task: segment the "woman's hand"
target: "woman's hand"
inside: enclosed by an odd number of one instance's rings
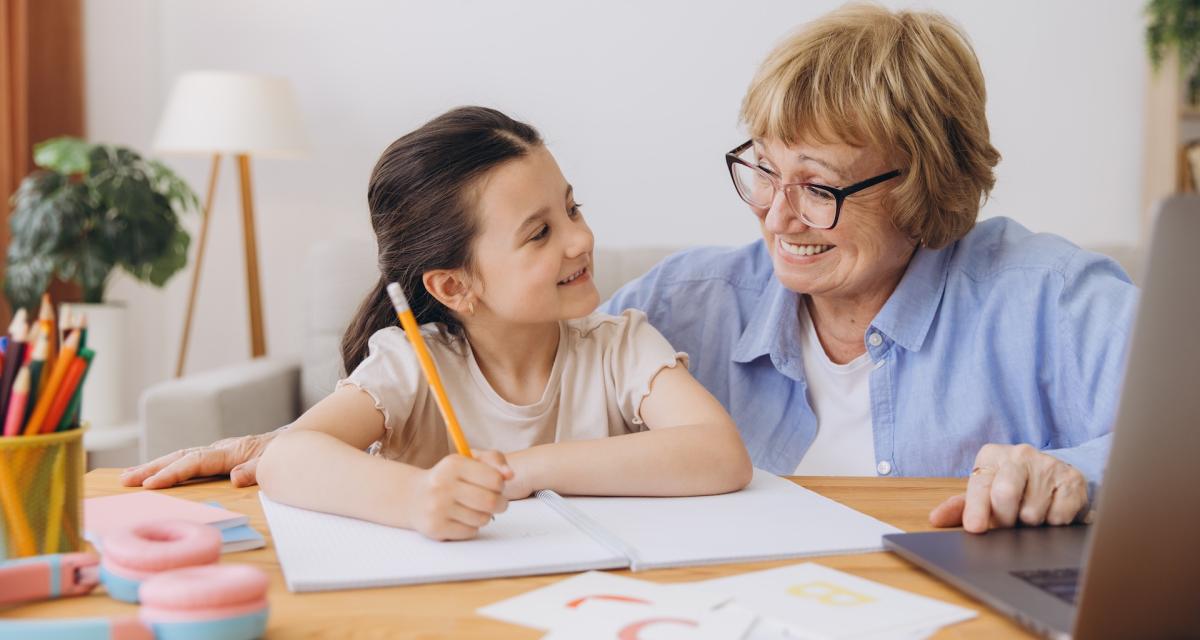
[[[1014,527],[1018,522],[1024,525],[1066,525],[1083,518],[1088,511],[1087,482],[1082,473],[1075,468],[1026,444],[1016,445],[987,444],[980,449],[965,493],[948,499],[930,513],[930,523],[938,527],[952,527],[961,525],[971,533],[983,533],[990,529]]]
[[[434,540],[461,540],[475,537],[479,529],[490,522],[495,514],[506,510],[508,502],[504,495],[507,480],[514,476],[503,454],[493,451],[478,452],[475,460],[456,454],[447,456],[422,474],[421,480],[414,484],[415,494],[409,504],[416,505],[411,520],[413,529]]]
[[[235,488],[256,485],[256,469],[261,454],[278,432],[273,431],[268,433],[221,439],[205,447],[196,447],[178,450],[141,465],[125,469],[120,478],[124,486],[141,486],[148,489],[160,489],[170,487],[196,477],[220,475],[229,475]]]

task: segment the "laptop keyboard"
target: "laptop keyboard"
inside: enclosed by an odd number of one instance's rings
[[[1011,574],[1056,597],[1070,605],[1076,604],[1080,571],[1079,568],[1065,568],[1061,569],[1050,569],[1019,571],[1013,571]]]

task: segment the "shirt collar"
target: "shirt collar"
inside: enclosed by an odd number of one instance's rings
[[[798,312],[799,294],[785,288],[772,274],[757,303],[749,312],[751,316],[733,351],[733,362],[748,363],[764,355],[771,354],[774,361],[800,355]]]
[[[945,287],[949,262],[954,245],[938,250],[918,248],[898,286],[872,322],[873,327],[907,350],[915,351],[921,348],[931,326]],[[733,362],[747,363],[770,353],[774,360],[785,360],[800,354],[798,311],[799,294],[785,288],[773,274],[757,302],[733,352]]]
[[[920,350],[931,327],[945,288],[949,269],[949,261],[956,244],[952,244],[947,247],[937,250],[918,248],[899,284],[872,322],[873,327],[886,335],[897,344],[909,351]]]

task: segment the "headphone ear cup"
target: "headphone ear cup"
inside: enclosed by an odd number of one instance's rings
[[[266,574],[253,566],[234,564],[213,564],[171,570],[156,575],[143,582],[138,593],[142,604],[139,614],[143,624],[153,630],[155,638],[162,640],[191,640],[197,638],[213,638],[223,640],[250,640],[261,637],[265,632],[269,609],[266,595],[270,583]]]
[[[159,572],[189,566],[217,563],[220,555],[221,541],[220,533],[212,527],[187,521],[159,521],[112,532],[101,540],[102,551],[100,577],[110,596],[116,599],[134,603],[138,602],[138,589],[140,584]]]

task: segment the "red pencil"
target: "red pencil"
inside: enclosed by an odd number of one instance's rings
[[[20,434],[30,387],[31,376],[28,365],[23,365],[16,377],[12,390],[11,398],[8,403],[8,410],[3,432],[4,436],[15,436]]]
[[[44,422],[46,426],[53,425],[56,429],[65,410],[80,382],[87,367],[88,363],[83,357],[75,356],[67,372],[66,376],[56,393]],[[41,431],[47,431],[44,427]],[[68,353],[64,349],[64,354]]]

